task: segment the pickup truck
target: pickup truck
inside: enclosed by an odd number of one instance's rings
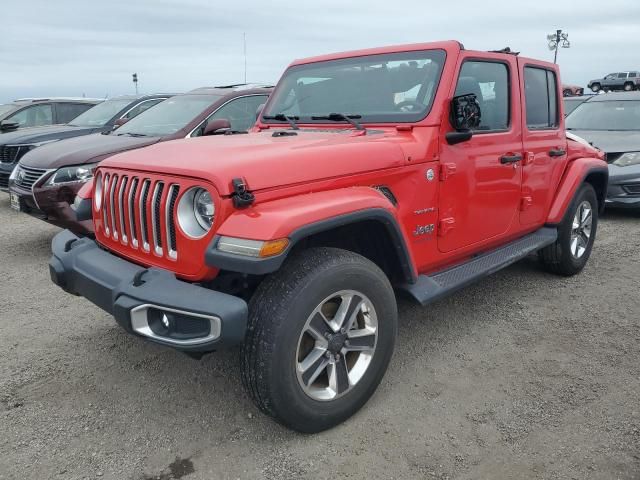
[[[286,70],[250,133],[169,141],[111,157],[98,166],[94,179],[80,190],[74,204],[78,217],[94,222],[95,239],[81,238],[65,230],[52,239],[51,279],[69,293],[81,295],[109,313],[129,334],[197,356],[220,348],[239,345],[242,380],[250,397],[262,411],[290,428],[304,432],[318,432],[342,422],[361,408],[376,390],[391,359],[398,326],[396,292],[403,292],[425,306],[531,254],[537,254],[544,269],[567,277],[581,272],[590,256],[606,194],[608,171],[602,153],[578,139],[566,138],[560,77],[557,65],[514,55],[509,50],[490,52],[466,50],[457,40],[338,53],[295,61]]]

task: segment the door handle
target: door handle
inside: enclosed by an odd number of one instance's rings
[[[565,155],[566,153],[566,151],[562,149],[551,149],[548,153],[550,157],[560,157]]]
[[[522,160],[523,159],[522,155],[518,154],[507,154],[500,157],[500,160],[501,164],[511,164],[516,163]]]

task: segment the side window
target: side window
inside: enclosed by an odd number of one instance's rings
[[[510,121],[509,88],[509,71],[507,65],[498,62],[476,61],[467,61],[462,66],[458,80],[455,95],[475,94],[481,110],[481,122],[478,130],[485,131],[506,130],[509,126]]]
[[[7,119],[8,120],[16,122],[22,127],[27,127],[47,125],[52,124],[52,106],[49,104],[38,104],[23,109],[18,112]]]
[[[215,119],[226,119],[230,121],[232,131],[245,131],[252,127],[256,120],[256,113],[259,106],[267,101],[268,97],[265,95],[251,95],[253,96],[239,97],[232,100],[221,107],[210,116],[207,121]],[[202,135],[203,128],[206,123],[194,133],[192,136],[198,136]]]
[[[124,118],[130,119],[135,117],[144,111],[159,103],[165,99],[160,98],[160,99],[149,100],[142,102],[137,105],[124,115]]]
[[[617,76],[618,79],[626,79],[627,77],[627,73],[618,73]]]
[[[56,105],[57,117],[56,121],[61,124],[68,123],[75,118],[90,108],[94,106],[93,104],[71,103],[57,103]]]
[[[555,73],[541,68],[533,67],[525,67],[524,72],[526,115],[527,128],[532,129],[545,129],[556,128],[558,125],[558,111],[557,82]]]
[[[628,75],[629,78],[636,78],[637,74],[637,72],[630,72]]]

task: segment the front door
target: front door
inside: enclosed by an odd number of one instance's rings
[[[519,59],[521,90],[525,93],[522,97],[524,157],[522,163],[522,201],[519,221],[523,225],[541,225],[545,222],[547,214],[567,161],[567,141],[564,128],[564,116],[561,111],[560,96],[560,83],[554,71],[542,65],[535,65]]]
[[[496,56],[495,61],[475,59],[463,53],[458,68],[458,80],[449,97],[467,94],[475,94],[481,108],[481,123],[470,140],[453,145],[448,144],[442,140],[439,206],[438,247],[441,252],[449,252],[504,235],[517,222],[521,191],[521,172],[522,144],[517,65],[515,56],[505,61],[503,56]],[[442,128],[443,134],[453,130],[447,121]]]

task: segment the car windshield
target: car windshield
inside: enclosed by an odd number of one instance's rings
[[[190,122],[221,97],[216,95],[180,95],[168,99],[143,112],[113,132],[117,135],[126,135],[163,136],[172,134],[182,129]]]
[[[422,119],[429,113],[440,77],[445,58],[445,52],[441,50],[419,51],[365,56],[294,66],[286,71],[263,114],[263,119],[268,123],[287,123],[280,119],[266,118],[282,114],[299,118],[298,123],[327,123],[326,119],[312,119],[316,116],[326,116],[332,113],[357,116],[359,122],[414,122]]]
[[[69,124],[74,126],[87,127],[100,127],[106,124],[119,112],[132,102],[132,99],[114,99],[105,101],[91,108],[72,120]]]
[[[567,115],[574,111],[578,106],[586,100],[582,98],[565,98],[564,101],[564,105],[565,115]]]
[[[629,100],[615,101],[611,100],[609,101],[591,101],[580,104],[566,119],[566,125],[567,129],[578,130],[605,130],[628,131],[640,131],[640,100]]]
[[[0,104],[0,116],[6,113],[10,112],[15,109],[16,109],[16,106],[11,104]]]

